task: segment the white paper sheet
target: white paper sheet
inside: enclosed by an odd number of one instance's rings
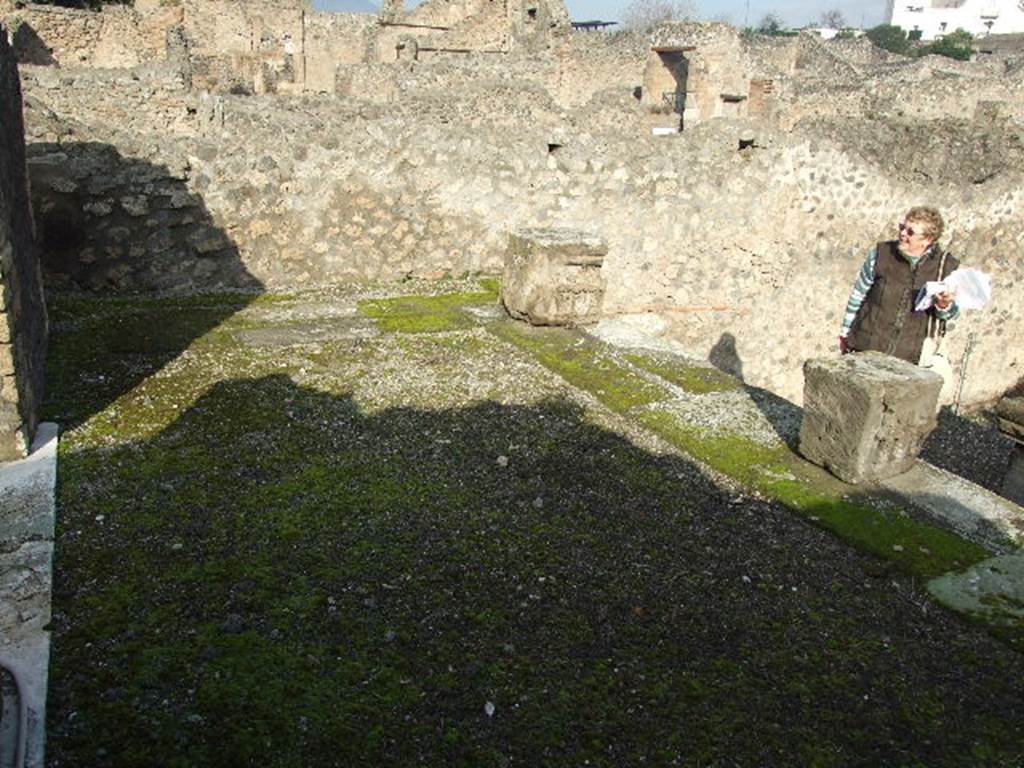
[[[992,289],[990,276],[976,269],[970,268],[963,268],[952,271],[943,281],[928,281],[919,292],[915,306],[916,312],[925,310],[931,307],[934,295],[946,291],[954,291],[957,305],[962,310],[974,310],[983,308],[991,298]]]

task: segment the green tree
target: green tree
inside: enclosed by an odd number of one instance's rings
[[[899,25],[881,24],[867,31],[866,36],[874,45],[891,52],[906,55],[909,51],[907,36],[903,29]]]
[[[845,17],[839,8],[834,8],[821,14],[819,21],[820,26],[827,29],[843,29],[846,25]]]
[[[689,0],[631,0],[630,4],[624,10],[622,16],[622,27],[628,29],[646,31],[663,22],[689,20],[694,18],[696,14],[695,5]]]
[[[774,13],[767,13],[759,22],[756,30],[759,34],[770,35],[778,35],[782,33],[784,29],[783,23],[780,17]]]
[[[973,42],[973,36],[961,27],[953,32],[919,49],[919,55],[933,54],[965,61],[969,60],[974,53]]]

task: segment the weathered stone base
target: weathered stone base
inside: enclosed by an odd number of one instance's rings
[[[907,471],[915,462],[926,437],[937,426],[936,411],[943,378],[917,366],[877,352],[866,352],[835,359],[808,360],[804,366],[804,413],[800,436],[800,452],[810,461],[824,467],[849,484],[872,483]]]
[[[510,236],[502,284],[502,302],[511,315],[535,325],[574,325],[596,322],[599,318],[606,285],[600,269],[608,249],[606,243],[597,237],[576,229],[524,229]]]
[[[55,518],[55,492],[58,433],[56,424],[39,424],[31,454],[25,459],[0,465],[0,697],[5,716],[0,731],[0,764],[44,768],[45,712],[50,642],[53,543]]]

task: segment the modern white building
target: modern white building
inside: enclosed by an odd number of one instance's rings
[[[907,32],[920,31],[922,40],[935,40],[962,27],[977,38],[992,34],[1003,34],[1024,32],[1024,0],[888,0],[888,13],[889,23],[900,27]]]

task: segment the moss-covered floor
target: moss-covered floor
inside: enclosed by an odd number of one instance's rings
[[[668,405],[679,388],[726,393],[734,383],[706,371],[667,370],[664,359],[622,359],[579,335],[559,331],[532,333],[495,317],[493,284],[431,285],[432,298],[388,298],[383,291],[351,290],[301,296],[201,297],[181,301],[56,299],[46,416],[65,426],[60,449],[58,529],[48,747],[52,766],[1013,766],[1024,760],[1024,659],[1011,632],[1001,639],[932,602],[922,587],[927,578],[980,561],[986,552],[883,504],[854,498],[802,467],[785,447],[694,428]]]

